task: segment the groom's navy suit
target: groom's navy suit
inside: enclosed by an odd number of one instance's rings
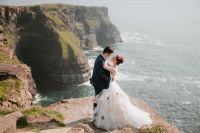
[[[110,74],[110,72],[103,68],[103,65],[105,61],[104,57],[100,54],[96,59],[94,65],[93,73],[91,79],[90,78],[90,82],[94,87],[95,91],[95,95],[98,95],[103,89],[107,89],[109,87],[109,83],[111,79]]]

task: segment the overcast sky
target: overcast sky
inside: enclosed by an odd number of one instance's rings
[[[95,5],[104,6],[117,3],[118,4],[123,4],[124,2],[132,4],[136,2],[136,3],[141,2],[149,3],[157,1],[155,2],[182,2],[186,3],[184,2],[189,2],[191,3],[192,1],[198,3],[198,5],[200,0],[0,0],[0,4],[3,5],[33,5],[37,4],[52,3],[60,3],[73,4],[90,5],[88,6],[93,5]]]

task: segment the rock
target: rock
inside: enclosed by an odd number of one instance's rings
[[[98,46],[103,46],[103,47],[108,45],[117,43],[121,42],[121,38],[119,33],[116,27],[111,22],[108,15],[108,8],[104,7],[94,7],[76,6],[69,6],[68,9],[64,9],[64,13],[68,15],[69,15],[69,20],[71,21],[66,21],[64,22],[68,24],[66,25],[70,25],[71,31],[75,31],[74,32],[81,42],[81,47],[84,49],[92,49]],[[72,18],[75,17],[75,19]]]
[[[3,117],[0,117],[0,133],[14,133],[16,130],[16,123],[17,119],[18,119],[23,116],[21,112],[17,111],[18,112],[14,112]]]
[[[40,118],[34,118],[28,117],[27,120],[28,125],[32,127],[32,128],[36,128],[42,130],[47,129],[51,129],[56,128],[61,126],[59,124],[56,120],[52,119],[48,118],[50,117],[44,117],[44,116]]]
[[[123,128],[125,129],[115,130],[111,132],[113,133],[136,133],[138,132],[134,131],[130,128]]]
[[[8,44],[8,42],[7,38],[3,38],[2,42],[4,43],[2,44]]]
[[[56,103],[49,106],[48,109],[55,110],[56,110],[62,114],[63,114],[64,118],[64,123],[67,124],[73,123],[79,121],[83,119],[91,119],[92,108],[93,102],[92,104],[93,98],[94,97],[87,97],[83,98],[71,99],[65,100],[68,102],[62,103]]]
[[[61,128],[53,129],[43,130],[39,133],[84,133],[84,130],[81,128],[77,128],[67,127],[65,128]]]
[[[68,127],[64,127],[62,128],[49,129],[43,130],[38,131],[41,133],[85,133],[84,130],[85,129],[80,128]],[[31,130],[32,129],[25,130],[27,129],[23,130],[17,130],[17,132],[15,133],[36,133]]]
[[[80,123],[80,125],[79,123],[77,127],[79,127],[83,129],[84,129],[84,133],[94,133],[94,130],[92,128],[91,129],[89,125]]]
[[[3,38],[3,34],[0,33],[0,42],[2,42],[4,37]]]
[[[16,120],[22,117],[23,115],[20,111],[16,111],[16,112],[11,113],[3,117],[10,117],[14,119],[15,120]]]
[[[3,42],[0,41],[0,46],[3,46],[4,45]]]
[[[53,110],[55,110],[63,114],[64,118],[64,123],[68,126],[76,126],[96,132],[104,132],[103,130],[96,128],[92,121],[92,114],[93,108],[92,110],[93,104],[93,97],[82,97],[84,98],[79,98],[64,100],[66,102],[60,103],[56,103],[49,106],[48,105],[48,109]],[[180,131],[173,125],[169,123],[156,112],[144,102],[140,100],[136,99],[131,99],[132,103],[136,106],[145,111],[149,113],[151,118],[153,119],[153,125],[151,126],[157,125],[161,125],[166,129],[168,133],[180,133]],[[133,129],[127,128],[125,128],[121,130],[112,131],[112,133],[134,133],[139,131]],[[67,106],[69,108],[64,108]]]
[[[4,26],[0,25],[0,33],[4,32],[3,31],[3,27]]]
[[[0,77],[3,78],[15,77],[14,81],[16,80],[20,81],[16,83],[22,83],[22,85],[18,86],[20,88],[9,88],[9,93],[8,91],[5,95],[6,100],[1,102],[3,103],[0,105],[0,109],[14,109],[26,107],[26,108],[31,106],[33,99],[34,101],[34,97],[36,94],[36,88],[34,80],[32,78],[29,68],[25,65],[20,64],[16,65],[10,64],[0,64]],[[5,80],[0,79],[0,82],[2,82]]]

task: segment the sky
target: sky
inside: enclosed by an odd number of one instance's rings
[[[199,0],[0,0],[0,4],[3,5],[17,5],[15,6],[24,5],[33,5],[37,4],[52,3],[59,3],[74,4],[89,5],[87,6],[95,5],[104,6],[117,3],[119,4],[119,3],[123,4],[124,2],[132,4],[140,2],[150,3],[153,2],[162,2],[160,3],[166,2],[164,3],[171,2],[191,2],[191,1],[195,2],[199,4],[200,3]]]

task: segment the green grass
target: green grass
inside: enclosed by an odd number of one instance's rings
[[[0,63],[9,64],[19,64],[19,61],[16,59],[11,59],[9,53],[8,53],[4,51],[0,51]]]
[[[9,54],[1,51],[0,54],[0,63],[2,63],[11,64],[12,60],[10,59]]]
[[[77,38],[72,32],[68,31],[59,31],[57,30],[58,35],[59,37],[59,41],[61,44],[63,57],[66,58],[68,57],[68,51],[69,47],[74,51],[72,51],[74,54],[74,56],[77,56],[79,49],[77,45],[78,45],[78,40]]]
[[[21,82],[20,80],[15,77],[8,77],[7,79],[3,80],[0,81],[0,101],[5,101],[6,99],[6,94],[10,92],[10,91],[14,89],[14,90],[19,91],[20,90]]]
[[[3,116],[13,112],[13,111],[6,109],[0,109],[0,116]]]
[[[45,108],[38,106],[34,106],[30,108],[23,111],[22,112],[24,116],[22,118],[18,119],[17,124],[17,128],[23,128],[28,127],[33,128],[32,131],[36,132],[40,132],[40,129],[32,127],[32,126],[28,124],[28,120],[27,122],[28,117],[33,117],[33,119],[36,118],[43,118],[44,116],[50,118],[50,120],[53,119],[58,123],[58,126],[64,126],[63,119],[64,121],[64,119],[63,115],[56,111],[49,110]]]
[[[57,122],[62,123],[63,123],[64,117],[60,113],[56,111],[48,110],[44,108],[36,106],[34,107],[33,107],[22,112],[25,116],[29,116],[36,117],[44,116],[44,115],[49,117],[50,118],[55,119]]]
[[[36,128],[32,129],[32,131],[36,133],[40,133],[40,129]]]
[[[4,47],[5,46],[12,48],[13,48],[14,45],[16,40],[15,39],[13,35],[13,34],[8,27],[8,25],[4,25],[3,28],[4,26],[4,31],[3,32],[5,35],[7,39],[7,41],[8,42],[4,43]]]
[[[160,125],[156,125],[151,128],[139,130],[139,133],[167,133],[167,131],[164,126]]]
[[[60,17],[58,12],[54,11],[46,11],[48,12],[44,12],[45,16],[47,17],[55,23],[55,24],[60,25],[65,25],[61,18]]]

